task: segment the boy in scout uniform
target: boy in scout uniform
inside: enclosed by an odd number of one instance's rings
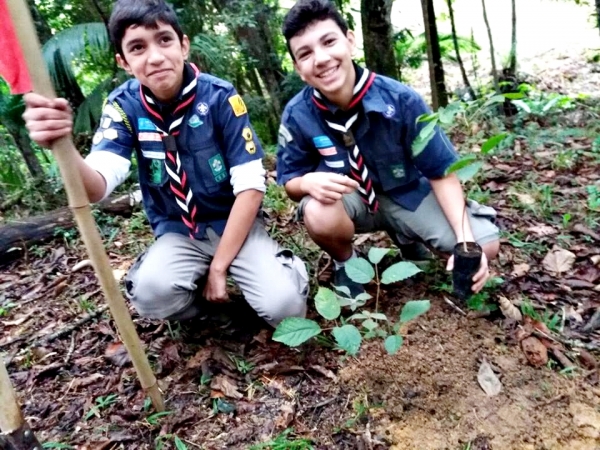
[[[118,64],[134,77],[116,89],[108,96],[90,154],[84,159],[78,154],[74,156],[90,200],[95,202],[107,197],[128,175],[132,153],[136,154],[144,207],[156,240],[146,252],[139,256],[126,277],[127,294],[140,315],[151,318],[183,320],[192,318],[202,310],[195,292],[201,288],[204,299],[217,302],[227,300],[226,279],[228,272],[237,283],[251,307],[272,326],[287,316],[305,316],[308,286],[306,269],[303,262],[268,236],[263,226],[261,204],[265,190],[265,171],[262,165],[263,151],[250,124],[245,104],[230,83],[201,72],[193,64],[186,62],[190,47],[189,39],[183,33],[172,8],[162,0],[120,0],[115,5],[108,25]],[[25,98],[27,109],[24,117],[32,139],[42,145],[69,134],[72,129],[72,114],[65,99],[53,100],[29,93]]]
[[[351,243],[355,232],[386,230],[398,245],[405,259],[421,259],[425,244],[449,254],[457,242],[476,241],[484,248],[480,268],[473,278],[473,291],[480,291],[489,276],[488,261],[496,257],[499,249],[498,229],[490,220],[495,214],[494,209],[469,201],[464,222],[465,200],[461,185],[455,174],[445,175],[446,171],[458,158],[448,139],[439,128],[421,153],[412,154],[412,144],[423,125],[416,122],[419,116],[430,112],[422,98],[412,89],[392,79],[378,75],[354,63],[355,37],[335,7],[328,0],[300,0],[291,8],[284,21],[283,32],[297,72],[308,85],[288,103],[284,111],[280,131],[277,166],[278,179],[292,199],[299,202],[298,212],[313,240],[331,256],[335,263],[334,284],[349,287],[353,297],[364,290],[362,286],[352,282],[344,271],[345,262],[356,255]],[[452,270],[452,256],[447,269]]]

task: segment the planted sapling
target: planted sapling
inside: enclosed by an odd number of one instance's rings
[[[333,322],[335,326],[323,329],[315,320],[295,317],[284,319],[275,330],[273,339],[293,347],[298,346],[326,331],[330,331],[334,338],[337,346],[353,356],[357,354],[364,339],[380,338],[384,340],[384,347],[388,354],[394,354],[402,347],[403,339],[399,332],[401,326],[428,311],[430,307],[430,300],[409,301],[405,304],[397,321],[379,311],[379,299],[382,284],[390,284],[410,278],[421,271],[415,264],[403,261],[396,263],[389,267],[379,276],[378,265],[391,249],[371,248],[367,260],[363,258],[353,258],[345,264],[346,273],[352,281],[363,284],[374,282],[377,286],[374,312],[363,308],[372,296],[363,292],[353,299],[347,286],[334,286],[338,293],[330,289],[320,287],[315,297],[315,306],[318,313],[325,319]],[[341,316],[342,307],[347,307],[356,312],[347,318]]]

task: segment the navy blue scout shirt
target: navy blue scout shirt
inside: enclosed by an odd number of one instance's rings
[[[245,105],[231,84],[208,74],[199,74],[195,101],[186,111],[176,142],[182,166],[186,172],[198,209],[196,221],[199,225],[195,238],[202,238],[208,225],[221,235],[235,199],[230,181],[230,168],[264,157],[263,151],[250,124]],[[189,230],[181,220],[181,211],[169,186],[169,178],[165,168],[165,150],[161,136],[141,102],[139,82],[132,78],[109,94],[98,131],[94,137],[92,151],[108,151],[129,160],[135,148],[138,165],[139,177],[145,210],[156,237],[169,232],[189,235]]]
[[[416,122],[417,117],[430,111],[420,95],[406,85],[378,74],[362,100],[363,111],[352,128],[357,145],[364,158],[375,187],[376,192],[388,195],[403,208],[414,211],[432,189],[428,180],[443,177],[447,168],[459,158],[444,132],[439,129],[423,151],[416,157],[412,157],[412,143],[425,124]],[[350,174],[348,155],[349,150],[322,118],[318,109],[312,100],[313,88],[307,86],[288,103],[284,111],[280,128],[277,165],[278,183],[283,185],[292,179],[316,171],[333,172],[343,174]]]

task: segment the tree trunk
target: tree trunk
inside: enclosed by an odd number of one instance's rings
[[[511,48],[508,68],[511,74],[514,76],[516,75],[517,58],[516,54],[517,48],[517,43],[516,28],[517,24],[516,7],[516,0],[511,0],[512,12],[512,23],[511,44]]]
[[[481,0],[482,4],[484,21],[486,26],[487,31],[490,45],[490,50],[492,69],[492,73],[495,92],[499,92],[499,85],[498,74],[496,66],[495,56],[495,52],[491,30],[488,19],[487,14],[486,6],[485,4],[485,0]]]
[[[43,169],[32,147],[30,138],[25,128],[19,128],[7,127],[7,129],[14,141],[15,145],[19,150],[23,157],[29,171],[31,175],[34,179],[42,176],[44,173]]]
[[[596,16],[597,22],[597,26],[600,31],[600,0],[595,0]]]
[[[465,86],[466,87],[471,98],[473,100],[477,98],[468,78],[460,53],[460,51],[455,24],[454,13],[452,5],[452,0],[447,0],[447,5],[449,10],[449,14],[451,23],[452,37],[457,60]]]
[[[280,85],[285,78],[280,59],[274,43],[275,42],[269,20],[274,13],[273,9],[262,1],[256,1],[249,19],[255,23],[248,24],[248,18],[244,21],[238,21],[233,33],[250,60],[254,61],[258,71],[270,96],[271,103],[277,116],[281,115],[282,109],[279,100]],[[239,0],[213,0],[214,5],[220,13],[232,16],[242,16],[247,13],[243,9],[244,5]]]
[[[68,230],[76,226],[74,217],[69,207],[64,207],[44,215],[25,218],[0,227],[0,266],[21,256],[24,252],[26,247],[46,241],[54,237],[57,228]],[[140,201],[136,193],[115,198],[110,198],[98,204],[98,208],[105,213],[127,217],[131,215],[134,207]]]
[[[445,85],[444,74],[439,43],[433,0],[421,0],[424,20],[425,30],[428,47],[428,58],[432,96],[432,106],[435,111],[440,107],[445,107],[448,103],[447,93]]]
[[[395,78],[399,77],[395,56],[393,38],[391,19],[391,12],[393,0],[361,0],[361,17],[365,59],[367,67],[380,74]]]

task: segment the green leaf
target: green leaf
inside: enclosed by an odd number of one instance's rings
[[[273,340],[292,347],[298,346],[307,341],[311,338],[321,333],[321,328],[315,321],[308,319],[297,317],[290,317],[284,319],[277,327],[273,335]]]
[[[355,299],[356,300],[361,302],[365,302],[373,297],[369,294],[365,292],[365,293],[358,294]]]
[[[371,331],[378,327],[378,323],[375,321],[371,319],[366,319],[368,320],[363,321],[362,326],[368,330]]]
[[[387,321],[388,319],[386,315],[381,313],[372,313],[371,316],[372,319],[378,320]]]
[[[492,106],[490,105],[498,103],[502,103],[506,100],[505,99],[504,95],[495,95],[491,97],[484,103],[483,107]]]
[[[488,153],[507,137],[508,133],[500,133],[490,138],[483,144],[481,148],[481,152],[482,154],[486,154]]]
[[[521,100],[512,100],[512,103],[521,109],[528,113],[531,113],[531,109],[528,104]]]
[[[371,263],[375,265],[380,263],[384,256],[385,257],[391,250],[392,249],[379,248],[375,247],[371,247],[368,254],[368,258]]]
[[[521,99],[524,98],[524,94],[521,92],[515,92],[513,93],[507,93],[503,94],[504,97],[511,100]]]
[[[471,164],[475,161],[477,157],[473,154],[470,154],[463,157],[457,161],[452,164],[447,170],[446,168],[445,174],[446,176],[459,170]]]
[[[422,271],[413,263],[405,261],[400,262],[396,263],[386,269],[383,273],[380,281],[384,284],[388,284],[403,280],[413,276],[418,273]]]
[[[336,295],[332,290],[325,288],[320,287],[315,297],[315,306],[317,310],[321,316],[328,320],[334,320],[338,318],[341,312],[341,307]]]
[[[370,282],[374,278],[375,274],[374,270],[372,266],[366,259],[362,258],[352,258],[345,263],[345,269],[346,273],[351,280],[357,283],[365,284]]]
[[[461,110],[462,106],[460,102],[453,102],[444,108],[440,107],[438,110],[439,121],[444,125],[451,125],[453,121],[456,114]]]
[[[348,320],[363,320],[368,318],[369,317],[365,314],[363,313],[356,313],[349,317]]]
[[[188,448],[184,442],[177,436],[174,436],[174,440],[175,446],[177,450],[188,450]]]
[[[422,114],[416,118],[416,123],[426,122],[429,122],[437,119],[438,115],[437,113],[431,113],[429,114]]]
[[[357,354],[361,344],[362,339],[359,330],[355,326],[351,325],[345,325],[341,327],[337,327],[332,330],[332,333],[339,347],[346,351],[351,355],[354,356]]]
[[[479,171],[483,166],[483,161],[478,161],[460,169],[456,173],[457,177],[462,181],[467,181],[473,178]]]
[[[351,295],[349,288],[346,286],[337,286],[333,285],[333,286],[337,291],[342,293],[346,295],[348,297],[352,296]]]
[[[559,96],[554,98],[549,101],[545,105],[542,109],[542,113],[546,113],[546,112],[557,104],[563,97]]]
[[[403,339],[401,336],[397,335],[391,335],[386,338],[384,342],[384,346],[388,354],[393,355],[399,350],[403,343]]]
[[[419,134],[414,140],[412,146],[412,156],[417,157],[425,148],[430,141],[434,136],[436,132],[435,128],[437,124],[438,120],[436,119],[431,121],[421,130]]]
[[[410,301],[405,304],[402,310],[400,317],[400,322],[405,323],[412,320],[421,315],[427,312],[430,308],[430,300],[419,300],[417,301]]]

